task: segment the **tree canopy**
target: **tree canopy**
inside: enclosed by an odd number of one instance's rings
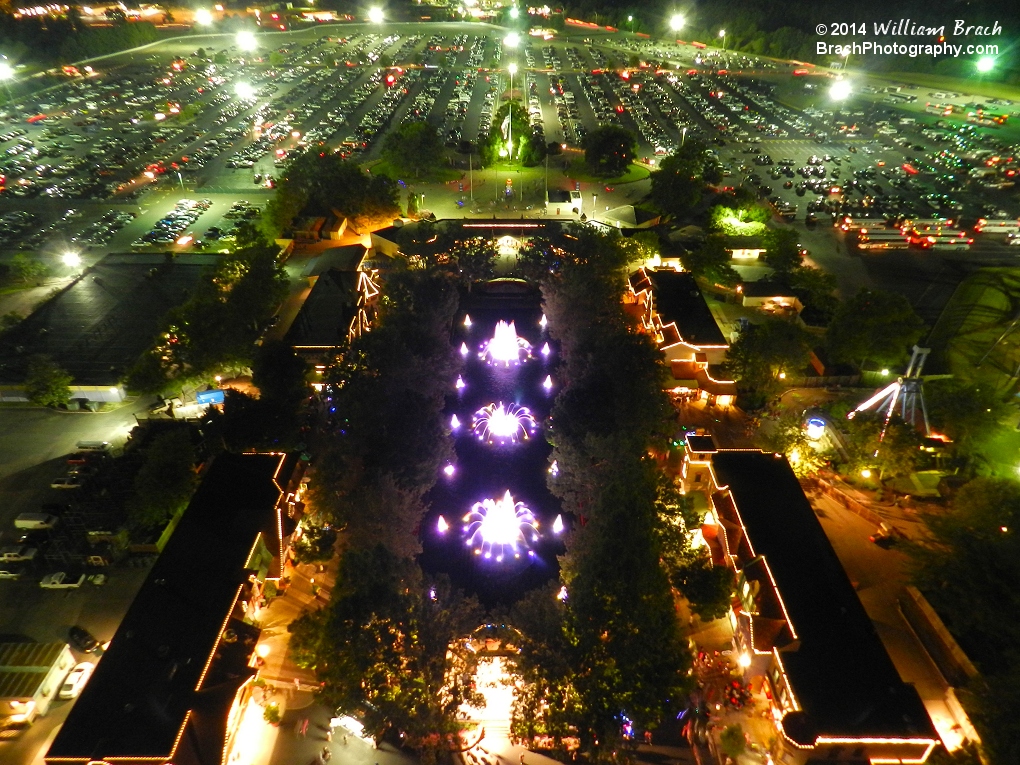
[[[896,293],[862,288],[855,296],[845,301],[837,308],[828,329],[828,345],[834,360],[853,364],[861,370],[869,363],[892,366],[904,362],[911,346],[919,341],[925,329],[923,322],[917,315],[906,298]]]
[[[797,323],[781,318],[770,318],[760,324],[751,324],[746,327],[729,349],[725,366],[738,382],[739,387],[753,405],[760,406],[777,393],[782,384],[780,375],[798,374],[807,363],[810,351],[809,336]]]
[[[396,185],[382,175],[369,175],[354,162],[343,159],[341,155],[314,145],[291,159],[277,183],[276,194],[267,207],[264,216],[265,224],[273,229],[270,234],[274,236],[288,228],[299,215],[325,216],[334,213],[357,222],[386,219],[399,214]]]
[[[914,581],[925,595],[982,674],[983,680],[970,689],[978,698],[973,718],[981,736],[982,744],[994,763],[1020,762],[1020,725],[1015,714],[1020,697],[1017,690],[1020,677],[1020,624],[1007,616],[1020,611],[1020,483],[1011,479],[978,478],[961,487],[948,509],[926,514],[923,519],[929,533],[927,540],[906,545]]]
[[[613,177],[623,175],[637,156],[637,142],[633,133],[619,126],[609,125],[596,128],[586,135],[583,142],[584,156],[585,163],[591,173],[606,177]]]
[[[158,528],[186,506],[196,488],[198,479],[195,470],[197,460],[190,427],[184,425],[155,435],[144,449],[144,460],[134,479],[133,492],[128,504],[129,523],[135,528],[144,530]]]
[[[382,156],[396,171],[418,178],[427,176],[444,162],[444,147],[435,128],[425,121],[403,122],[398,128],[387,135],[382,148]]]
[[[55,363],[50,357],[43,355],[38,355],[29,360],[25,382],[25,390],[30,402],[38,405],[53,407],[67,404],[71,397],[70,385],[73,380],[72,376]]]

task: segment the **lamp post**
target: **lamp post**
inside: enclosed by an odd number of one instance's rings
[[[719,31],[718,36],[723,40],[722,48],[725,52],[726,48],[726,33],[724,29]]]
[[[382,9],[378,7],[371,7],[368,12],[368,20],[374,24],[381,24],[384,20],[384,13]]]
[[[681,148],[683,148],[685,142],[686,134],[688,130],[688,128],[687,127],[683,127],[681,131],[682,135]]]
[[[597,201],[598,197],[597,193],[593,193],[593,199],[592,220],[595,221],[597,217]]]
[[[675,12],[669,20],[669,28],[675,33],[679,33],[685,24],[685,19],[683,15]]]

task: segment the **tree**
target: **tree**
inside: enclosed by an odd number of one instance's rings
[[[878,477],[882,479],[905,475],[915,470],[920,456],[921,436],[917,430],[897,417],[892,418],[887,425],[882,415],[859,413],[852,419],[844,421],[843,427],[849,459],[848,472],[856,474],[865,469],[878,471]],[[882,438],[883,427],[886,433]]]
[[[381,546],[365,550],[347,549],[341,561],[341,567],[327,617],[304,617],[298,621],[319,621],[325,634],[318,640],[303,638],[302,642],[320,649],[313,662],[321,687],[320,698],[339,714],[358,714],[368,734],[379,740],[389,727],[399,731],[405,744],[417,749],[425,762],[434,763],[439,753],[450,748],[450,743],[462,726],[457,714],[464,703],[479,705],[479,697],[465,680],[473,671],[475,655],[464,647],[463,636],[471,633],[482,621],[482,610],[475,599],[465,597],[442,578],[429,583],[414,562],[392,557]],[[295,626],[299,634],[310,630],[305,626]]]
[[[412,218],[417,217],[419,211],[418,208],[419,193],[410,189],[407,194],[407,217]]]
[[[267,207],[264,217],[267,225],[275,232],[285,230],[299,214],[324,216],[336,213],[359,224],[391,218],[399,214],[395,183],[380,175],[368,175],[355,162],[344,160],[341,155],[314,147],[310,147],[290,160],[278,182],[274,198]]]
[[[783,413],[777,421],[765,424],[758,432],[756,444],[765,451],[785,454],[795,474],[799,477],[812,475],[825,465],[826,456],[818,451],[815,444],[808,438],[802,415],[799,411],[788,411]]]
[[[852,363],[862,370],[868,362],[891,366],[903,362],[911,345],[919,341],[924,331],[924,325],[904,296],[895,293],[863,288],[855,296],[838,307],[828,329],[828,344],[833,358],[837,361]]]
[[[975,662],[984,680],[972,689],[977,697],[977,712],[973,717],[985,749],[994,764],[1017,762],[1020,755],[1020,726],[1016,714],[1020,684],[1020,623],[1004,616],[1020,612],[1020,485],[1012,479],[977,478],[964,485],[953,499],[948,510],[924,514],[923,521],[929,533],[925,539],[905,545],[913,581],[925,595],[969,657]]]
[[[11,267],[15,275],[22,281],[27,283],[44,279],[49,274],[49,269],[43,262],[24,253],[16,253],[11,260]]]
[[[835,276],[818,268],[802,265],[791,270],[785,277],[785,283],[804,304],[829,322],[839,303],[833,294],[837,285]]]
[[[308,374],[308,364],[296,354],[290,345],[281,340],[271,340],[262,344],[255,356],[252,367],[252,382],[259,390],[259,398],[293,414],[297,408],[309,395]]]
[[[732,286],[739,283],[740,277],[730,264],[731,258],[730,253],[727,249],[723,237],[716,235],[711,235],[695,250],[689,251],[681,256],[681,261],[686,269],[691,272],[694,276],[702,278],[711,283]]]
[[[444,161],[444,147],[435,128],[427,122],[403,122],[395,131],[387,135],[382,148],[382,158],[400,173],[411,175],[417,179],[434,172]]]
[[[135,477],[132,495],[128,503],[128,514],[131,525],[138,529],[150,529],[160,527],[187,505],[197,485],[195,469],[197,458],[190,427],[178,427],[154,436],[144,452],[144,461]]]
[[[770,229],[765,236],[765,244],[766,248],[762,258],[763,262],[779,274],[788,275],[801,266],[802,259],[801,248],[798,242],[798,233],[789,227],[779,229]]]
[[[667,213],[680,217],[689,213],[700,203],[704,186],[703,181],[698,177],[696,167],[691,163],[681,161],[673,155],[664,159],[650,177],[651,188],[650,197],[657,207]]]
[[[605,177],[613,177],[623,175],[637,156],[637,142],[633,133],[621,127],[609,125],[596,128],[585,136],[583,146],[585,153],[585,163],[592,174]]]
[[[498,163],[524,159],[523,152],[531,139],[532,133],[527,110],[517,101],[509,100],[497,109],[492,121],[492,127],[487,138],[479,147],[482,166],[489,167]]]
[[[722,178],[717,160],[708,153],[707,145],[694,138],[686,141],[671,155],[660,161],[658,170],[651,174],[651,199],[661,210],[676,216],[683,216],[690,212],[700,203],[705,184],[717,182]]]
[[[770,216],[767,210],[760,205],[754,204],[732,207],[720,204],[715,206],[711,210],[710,229],[732,236],[752,236],[764,234],[767,230],[765,223]]]
[[[50,357],[43,355],[38,355],[29,360],[25,382],[25,390],[30,402],[42,406],[54,407],[65,405],[70,401],[71,395],[70,385],[73,380],[72,376],[53,361]]]
[[[336,529],[327,524],[321,525],[309,524],[311,525],[303,525],[303,534],[292,547],[295,560],[298,564],[311,563],[319,563],[328,561],[333,557],[338,536]]]
[[[725,565],[714,565],[709,553],[703,549],[700,554],[692,555],[682,566],[677,569],[671,582],[682,593],[689,603],[691,610],[699,615],[703,620],[708,621],[723,617],[730,610],[734,585],[732,571]]]
[[[958,379],[937,379],[925,382],[926,403],[933,428],[949,437],[957,454],[981,464],[996,457],[994,439],[1008,431],[1003,422],[1012,411],[990,384],[968,383]]]
[[[720,735],[720,744],[724,753],[735,760],[745,751],[746,745],[746,738],[741,725],[736,723],[726,727]]]
[[[269,62],[272,67],[280,67],[284,65],[287,60],[285,56],[277,50],[272,50],[269,55]]]
[[[777,393],[781,385],[780,375],[798,371],[807,364],[810,349],[808,335],[798,324],[781,318],[770,318],[760,324],[747,326],[730,347],[725,365],[729,373],[735,376],[741,390],[747,394],[749,402],[760,406]]]

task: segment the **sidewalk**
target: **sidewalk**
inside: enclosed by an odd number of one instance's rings
[[[306,736],[301,737],[300,753],[310,763],[321,747],[320,739],[324,742],[330,716],[329,711],[315,705],[316,678],[312,672],[296,666],[288,656],[289,633],[287,626],[306,612],[316,610],[327,604],[337,571],[339,560],[335,558],[320,571],[318,566],[308,564],[295,567],[288,562],[284,571],[284,578],[290,578],[290,584],[283,592],[272,599],[259,615],[262,626],[260,645],[267,649],[258,676],[267,683],[265,691],[254,698],[256,703],[250,704],[239,735],[249,738],[248,750],[254,753],[250,760],[251,765],[260,765],[301,763],[303,759],[295,759],[292,749],[296,727],[305,717],[311,720]],[[275,727],[260,718],[266,702],[278,703],[283,721]]]

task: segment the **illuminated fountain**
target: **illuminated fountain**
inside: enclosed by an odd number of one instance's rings
[[[528,439],[538,427],[534,417],[528,408],[512,404],[506,405],[501,402],[487,405],[474,414],[472,429],[479,439],[488,443],[511,444]]]
[[[522,502],[515,502],[509,490],[499,499],[486,499],[475,504],[465,518],[466,544],[474,549],[475,555],[501,562],[509,555],[519,559],[523,551],[534,557],[534,551],[530,548],[538,538],[537,521],[531,510]]]
[[[516,364],[531,358],[531,346],[526,340],[517,335],[515,325],[513,321],[509,323],[501,320],[496,324],[493,337],[485,345],[480,356],[491,364],[503,364],[508,367],[511,363]]]

